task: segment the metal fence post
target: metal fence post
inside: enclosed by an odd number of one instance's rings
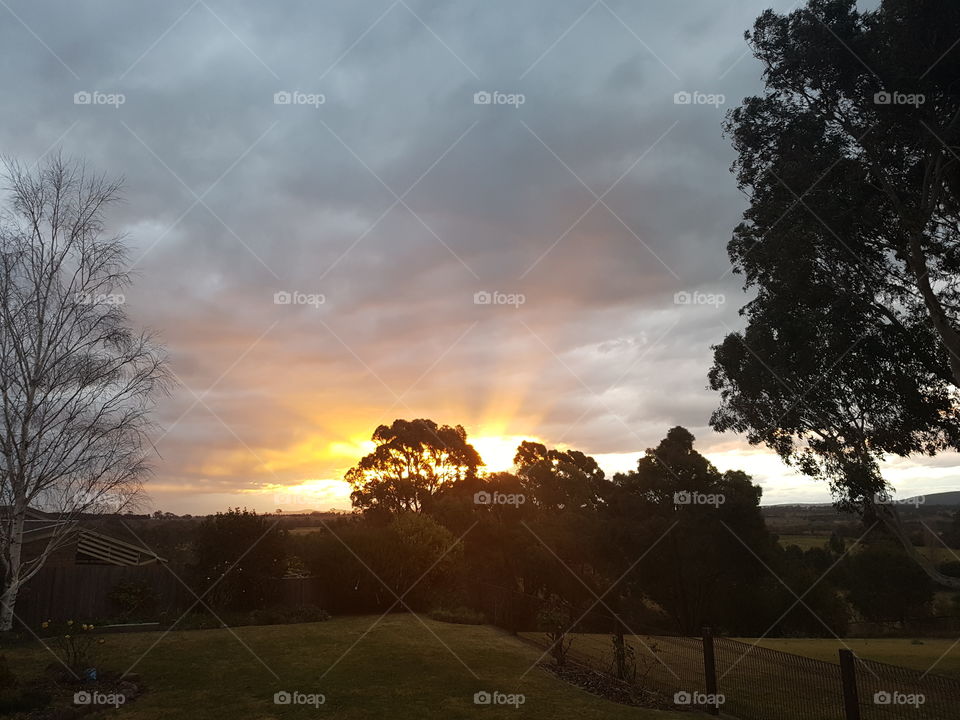
[[[856,678],[855,657],[852,651],[848,649],[840,649],[839,654],[845,713],[846,720],[861,720],[860,709]]]
[[[705,680],[706,691],[708,695],[716,696],[718,693],[714,649],[714,645],[712,631],[710,627],[704,627],[702,630],[702,638]],[[709,708],[708,712],[712,715],[719,715],[719,707],[715,704]]]

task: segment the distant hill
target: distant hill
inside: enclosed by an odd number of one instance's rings
[[[960,507],[960,491],[947,491],[922,495],[916,495],[901,499],[897,496],[894,496],[898,504],[911,505],[946,506],[955,506]],[[773,504],[761,506],[765,510],[787,510],[792,508],[801,509],[809,509],[832,508],[832,503],[785,503],[783,504]]]
[[[910,504],[914,500],[919,500],[919,504],[930,506],[960,506],[960,491],[948,491],[912,497],[902,502]]]

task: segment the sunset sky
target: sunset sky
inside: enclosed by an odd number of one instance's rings
[[[827,488],[788,471],[773,454],[707,427],[718,399],[706,386],[712,346],[741,325],[742,279],[731,274],[725,246],[746,204],[728,169],[735,156],[720,127],[725,111],[761,88],[760,70],[742,36],[763,8],[789,9],[793,0],[644,2],[571,0],[363,1],[262,3],[211,1],[43,3],[0,1],[0,40],[6,48],[0,78],[9,97],[0,131],[0,150],[29,164],[57,147],[126,182],[125,202],[111,213],[111,230],[128,233],[138,278],[125,300],[135,323],[155,329],[168,347],[179,386],[159,407],[151,509],[202,513],[240,504],[260,510],[350,507],[343,472],[367,452],[373,428],[403,416],[463,425],[492,469],[505,469],[519,440],[529,438],[594,454],[608,472],[627,469],[673,425],[684,424],[720,469],[743,468],[764,486],[764,503],[829,501]],[[888,470],[901,495],[952,488],[956,456],[946,455],[926,463],[899,461]]]

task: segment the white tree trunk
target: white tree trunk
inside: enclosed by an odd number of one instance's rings
[[[15,508],[13,516],[10,520],[10,528],[11,534],[6,545],[8,550],[7,557],[3,558],[5,569],[3,580],[3,589],[0,595],[0,632],[6,632],[12,630],[15,617],[15,606],[17,595],[21,585],[21,567],[23,536],[26,507]]]
[[[5,632],[9,631],[13,629],[16,598],[19,590],[19,583],[15,581],[5,587],[0,598],[0,631]]]

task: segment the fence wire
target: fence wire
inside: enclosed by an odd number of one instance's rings
[[[857,683],[861,720],[897,720],[901,718],[917,718],[923,720],[955,720],[960,717],[960,681],[950,678],[893,665],[857,658]]]
[[[716,638],[714,642],[719,692],[725,695],[724,712],[744,720],[845,720],[841,672],[838,665],[725,638]]]
[[[843,677],[839,663],[828,662],[717,636],[713,641],[717,693],[722,696],[721,715],[742,720],[849,720],[845,709]],[[643,624],[641,620],[592,610],[581,614],[571,607],[568,637],[573,639],[566,658],[662,695],[669,701],[680,699],[679,710],[685,699],[708,696],[704,638],[672,634]],[[858,658],[855,664],[855,682],[861,720],[960,720],[960,680]],[[551,642],[538,625],[538,614],[546,602],[542,598],[494,586],[477,587],[473,600],[493,623],[522,636],[547,652]],[[625,679],[617,667],[612,640],[620,628],[631,651],[631,674]]]

